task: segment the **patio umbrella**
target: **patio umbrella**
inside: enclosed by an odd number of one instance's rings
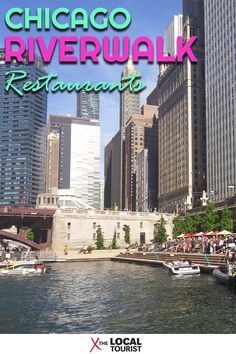
[[[232,233],[226,230],[224,230],[218,233],[218,235],[221,235],[226,236],[231,234]]]
[[[198,232],[200,233],[196,233],[195,236],[201,236],[205,234],[202,232]]]
[[[191,237],[195,235],[188,233],[187,233],[183,236],[187,237]]]
[[[181,235],[177,236],[177,238],[184,238],[185,234],[179,234]]]
[[[213,235],[213,231],[209,231],[211,232],[208,232],[204,235],[209,236]]]
[[[214,231],[213,231],[212,235],[217,235],[221,232],[217,230],[216,230]]]

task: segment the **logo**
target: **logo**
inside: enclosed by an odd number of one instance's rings
[[[100,338],[95,339],[91,337],[92,345],[91,350],[90,348],[90,353],[94,351],[94,349],[97,354],[98,350],[100,351],[104,348],[100,348],[103,346],[109,346],[111,352],[141,352],[142,344],[139,338],[130,337],[132,338],[125,337],[123,338],[118,337],[114,338],[110,338],[109,341],[104,341],[100,340]]]
[[[93,350],[93,349],[97,348],[99,350],[103,350],[98,346],[99,342],[99,338],[97,338],[96,342],[92,337],[91,339],[93,343],[93,345],[90,351],[90,354]]]
[[[93,345],[90,351],[90,353],[95,349],[97,349],[101,351],[103,349],[99,347],[101,346],[108,345],[108,342],[106,341],[100,341],[100,340],[99,336],[95,341],[91,336],[91,338]]]
[[[121,338],[117,337],[119,338],[110,338],[110,347],[112,352],[140,352],[142,347],[142,342],[141,344],[140,338]]]

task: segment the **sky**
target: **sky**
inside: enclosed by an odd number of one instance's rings
[[[182,0],[126,0],[59,0],[1,0],[0,5],[0,25],[1,31],[0,46],[4,48],[4,38],[7,36],[19,36],[26,40],[29,36],[35,36],[40,35],[44,37],[47,43],[51,36],[66,36],[70,35],[77,36],[91,35],[100,39],[105,35],[111,37],[117,35],[121,38],[125,35],[128,35],[132,41],[139,36],[146,36],[150,38],[154,41],[157,36],[163,36],[165,29],[173,16],[182,13]],[[90,27],[88,31],[84,31],[80,28],[73,32],[67,31],[62,32],[54,30],[37,32],[33,24],[30,32],[22,30],[17,32],[11,31],[7,28],[4,21],[7,10],[13,7],[19,7],[23,8],[30,7],[32,11],[37,8],[44,8],[48,7],[52,10],[61,7],[65,7],[72,10],[79,7],[84,8],[89,14],[94,8],[101,7],[107,8],[109,12],[113,9],[119,7],[126,8],[130,13],[132,17],[132,22],[128,29],[124,31],[118,32],[110,28],[105,31],[97,31]],[[107,64],[102,61],[97,65],[88,62],[83,65],[78,62],[77,64],[63,65],[58,63],[58,57],[56,52],[52,61],[48,66],[47,73],[56,72],[60,81],[84,82],[88,80],[95,83],[100,81],[115,82],[120,82],[121,73],[125,65],[117,64]],[[108,143],[119,128],[119,95],[117,92],[100,94],[100,113],[101,135],[101,178],[103,178],[104,147]],[[57,93],[48,95],[48,114],[65,114],[76,115],[76,93]],[[157,64],[148,64],[144,59],[136,66],[142,77],[142,82],[148,87],[141,93],[141,104],[144,104],[148,95],[156,85],[158,70]]]

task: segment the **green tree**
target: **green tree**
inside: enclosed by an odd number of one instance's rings
[[[112,249],[117,249],[117,239],[116,230],[115,228],[113,235],[112,245]]]
[[[193,218],[188,215],[187,215],[184,220],[184,233],[193,233],[194,231],[194,223]]]
[[[179,235],[183,233],[184,229],[183,228],[183,223],[180,219],[179,216],[175,216],[173,220],[173,225],[174,225],[172,233],[175,239],[178,235]]]
[[[193,218],[193,232],[198,232],[202,231],[202,219],[200,215],[199,214],[195,214]]]
[[[204,229],[205,231],[209,231],[216,230],[218,227],[218,219],[217,212],[216,212],[214,204],[210,202],[208,202],[205,208],[204,222],[203,223]]]
[[[162,215],[160,221],[157,222],[154,226],[154,235],[153,242],[157,244],[161,244],[166,241],[167,237],[167,231],[166,233],[165,223],[166,223],[163,217]]]
[[[123,228],[124,234],[125,232],[124,239],[126,244],[130,244],[130,226],[128,225],[124,225]]]
[[[28,230],[28,231],[26,235],[27,239],[31,241],[34,241],[34,233],[32,229]]]
[[[104,244],[104,239],[102,229],[100,225],[97,226],[96,235],[96,243],[95,243],[98,250],[102,250],[105,249]]]
[[[220,224],[220,225],[221,230],[226,230],[230,231],[232,230],[232,226],[233,222],[232,213],[230,209],[225,206],[221,213]]]

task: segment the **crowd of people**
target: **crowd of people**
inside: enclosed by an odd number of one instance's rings
[[[199,253],[210,254],[214,253],[225,254],[230,244],[231,245],[236,245],[236,235],[230,235],[226,237],[222,236],[211,236],[213,237],[205,236],[191,237],[185,239],[172,241],[167,242],[163,243],[160,249],[161,252],[165,252],[186,253]]]
[[[9,260],[15,260],[19,261],[21,258],[24,248],[20,246],[16,247],[12,247],[7,243],[3,241],[0,241],[0,261]]]

